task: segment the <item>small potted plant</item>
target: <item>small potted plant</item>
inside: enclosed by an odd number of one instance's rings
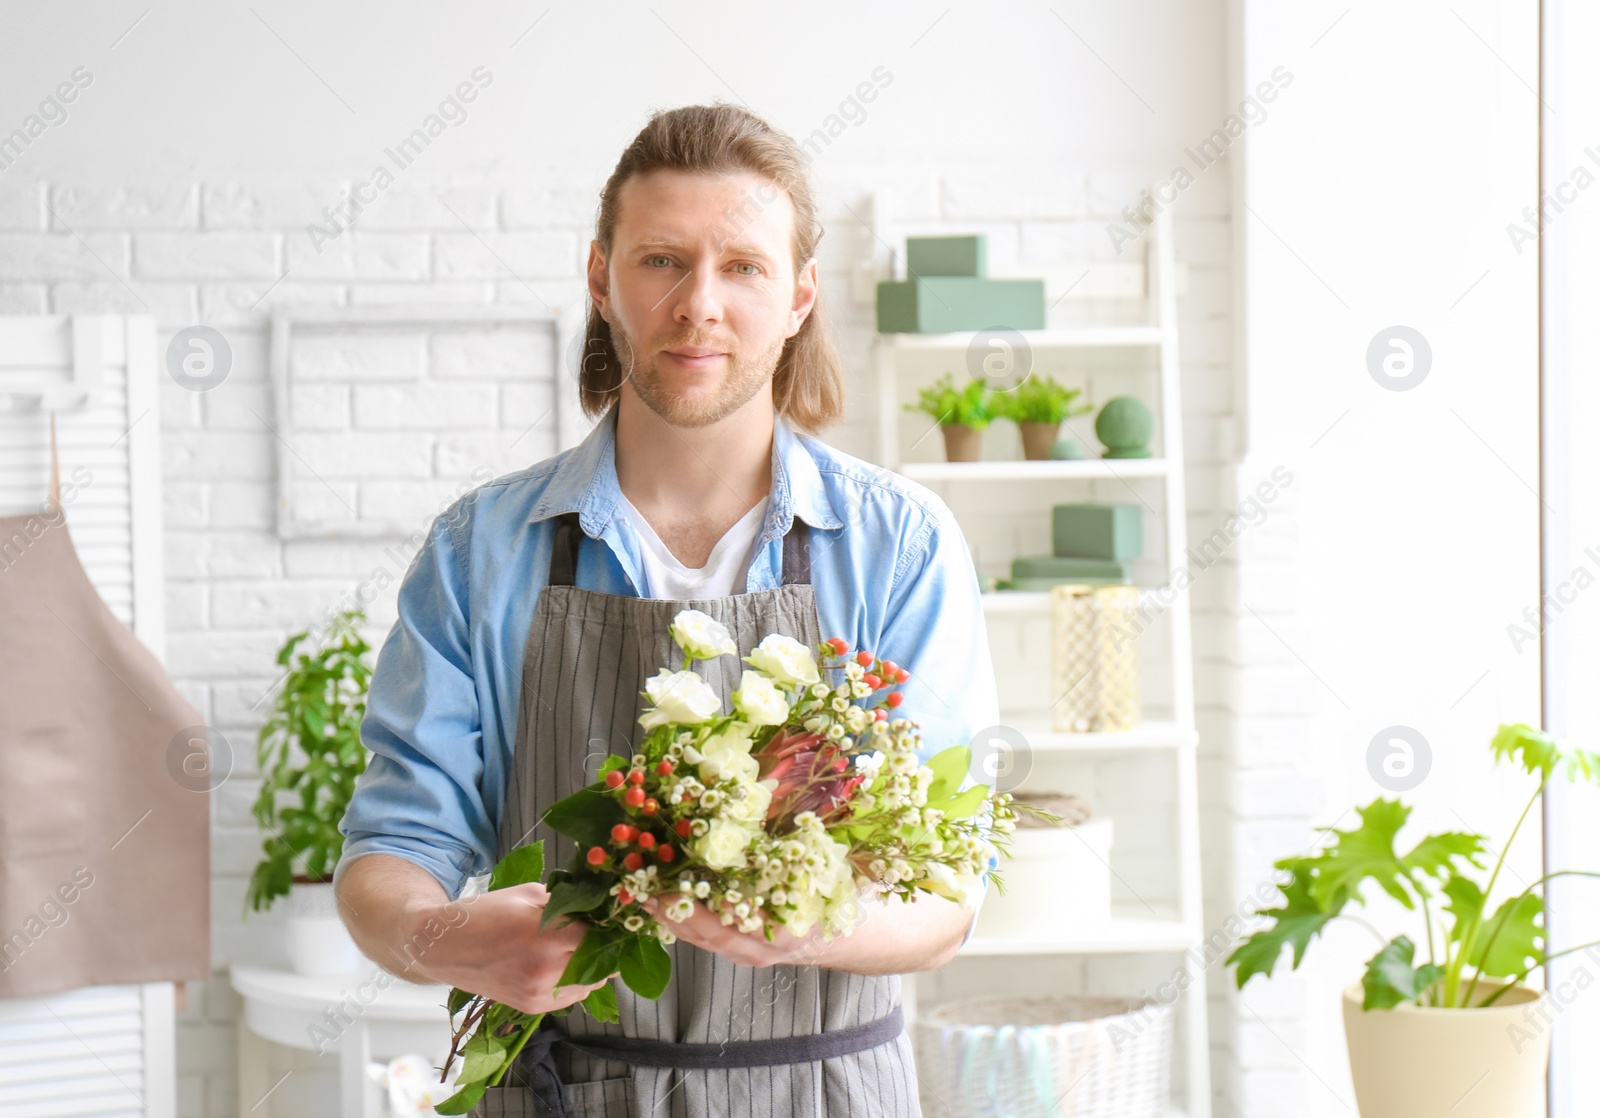
[[[339,826],[368,757],[359,734],[371,672],[367,659],[370,648],[357,629],[365,614],[357,608],[333,615],[318,646],[307,629],[290,636],[278,652],[276,663],[288,671],[256,743],[262,786],[251,810],[265,833],[263,857],[251,876],[246,901],[251,910],[265,910],[279,897],[288,896],[286,936],[291,968],[302,974],[343,974],[359,969],[361,956],[336,910],[331,879],[344,845]]]
[[[1018,425],[1021,434],[1025,460],[1044,460],[1050,458],[1051,448],[1057,437],[1060,425],[1065,419],[1091,411],[1091,405],[1075,403],[1082,389],[1067,388],[1052,378],[1030,373],[1013,389],[994,393],[993,409],[996,417],[1010,419]]]
[[[1332,830],[1335,841],[1314,855],[1282,859],[1274,865],[1289,874],[1280,907],[1257,911],[1273,923],[1247,938],[1227,959],[1241,988],[1256,974],[1271,976],[1286,945],[1293,949],[1291,968],[1298,967],[1310,941],[1335,919],[1350,919],[1376,930],[1344,909],[1352,903],[1363,904],[1362,887],[1372,883],[1408,910],[1420,909],[1426,941],[1420,960],[1416,943],[1403,934],[1390,939],[1370,958],[1361,981],[1343,992],[1344,1029],[1361,1118],[1412,1118],[1426,1113],[1455,1118],[1516,1118],[1541,1112],[1550,1041],[1548,996],[1524,983],[1530,973],[1560,955],[1595,947],[1592,943],[1547,955],[1539,885],[1553,876],[1600,876],[1571,869],[1548,874],[1505,899],[1491,914],[1488,907],[1511,844],[1556,770],[1600,782],[1600,753],[1559,747],[1552,738],[1524,724],[1501,725],[1490,745],[1496,762],[1510,762],[1540,780],[1483,884],[1471,873],[1494,848],[1478,833],[1448,832],[1426,836],[1402,854],[1395,841],[1411,810],[1399,801],[1381,798],[1358,810],[1361,825],[1348,831]]]
[[[926,414],[939,423],[945,442],[947,460],[953,462],[976,462],[980,457],[981,432],[993,420],[992,401],[993,394],[981,380],[972,379],[961,389],[955,389],[952,374],[947,372],[932,386],[921,389],[917,403],[906,405],[906,410]]]

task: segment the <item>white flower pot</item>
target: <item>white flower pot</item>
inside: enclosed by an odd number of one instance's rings
[[[1109,861],[1113,830],[1111,819],[1090,819],[1074,827],[1020,827],[1011,834],[1011,857],[1000,858],[999,867],[1007,888],[1003,895],[990,883],[977,919],[976,936],[1003,938],[1060,938],[1077,930],[1107,923],[1110,917],[1110,876]]]
[[[1362,1010],[1363,989],[1358,982],[1345,990],[1343,997],[1345,1031],[1360,1118],[1419,1118],[1425,1114],[1454,1118],[1543,1118],[1544,1087],[1550,1047],[1548,1000],[1541,991],[1519,986],[1509,991],[1491,1006],[1480,1008],[1419,1007],[1407,1002],[1388,1010]],[[1479,1002],[1505,983],[1481,981],[1473,999]]]
[[[297,973],[310,976],[326,976],[352,974],[361,971],[365,960],[338,914],[332,883],[295,883],[291,885],[287,903],[285,923],[286,947],[291,968]]]

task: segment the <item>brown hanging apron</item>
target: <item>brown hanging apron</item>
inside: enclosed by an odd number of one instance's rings
[[[499,1087],[488,1090],[474,1115],[549,1115],[554,1088],[571,1118],[868,1118],[920,1118],[911,1042],[900,1013],[901,976],[868,976],[804,965],[747,968],[681,940],[666,948],[674,960],[671,981],[658,1001],[643,1000],[615,979],[620,1021],[602,1025],[580,1010],[545,1020],[548,1035],[529,1043]],[[728,627],[742,658],[768,633],[782,633],[813,649],[822,640],[810,577],[808,528],[797,516],[783,542],[783,586],[716,598],[677,601],[604,594],[574,585],[583,533],[576,513],[565,513],[556,529],[548,584],[540,594],[528,636],[513,762],[498,834],[499,856],[524,843],[544,839],[548,866],[566,866],[576,852],[574,842],[535,821],[557,800],[592,782],[607,754],[632,755],[644,706],[643,683],[662,666],[682,661],[668,627],[681,608],[700,609]],[[744,665],[734,656],[723,656],[694,665],[727,704]]]
[[[200,715],[173,688],[159,663],[103,602],[77,557],[65,519],[52,414],[49,507],[42,513],[0,517],[0,997],[35,996],[81,987],[210,977],[209,753]]]

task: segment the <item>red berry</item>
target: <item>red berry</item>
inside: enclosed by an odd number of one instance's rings
[[[641,809],[643,814],[652,816],[657,814],[659,807],[658,801],[654,797],[648,798],[644,801]]]
[[[589,864],[597,866],[603,864],[606,860],[607,855],[604,849],[599,846],[593,846],[588,851],[586,857]]]
[[[656,845],[656,838],[651,832],[643,832],[638,835],[638,845],[643,849],[648,850]]]
[[[692,832],[692,822],[688,819],[678,819],[674,825],[674,829],[679,836],[683,838],[688,838]]]
[[[871,673],[865,673],[861,680],[873,690],[878,690],[882,685],[882,680],[875,674]]]
[[[863,650],[858,653],[856,658],[858,663],[864,667],[870,667],[873,663],[873,657],[870,652]]]
[[[631,786],[626,792],[624,797],[625,801],[628,805],[637,807],[645,801],[646,795],[643,789],[637,786]]]
[[[622,785],[625,779],[622,773],[618,770],[612,770],[605,775],[605,784],[607,788],[614,789]]]
[[[894,678],[899,669],[897,665],[891,661],[886,660],[882,662],[883,673],[886,678]]]
[[[611,828],[611,834],[613,842],[619,844],[625,844],[631,841],[634,836],[634,828],[624,823],[619,823]]]
[[[883,721],[887,719],[888,713],[886,709],[878,708],[875,711],[875,718],[879,721]]]
[[[826,642],[832,647],[836,656],[843,656],[848,650],[848,644],[843,638],[835,637]]]
[[[670,760],[664,759],[657,763],[656,770],[657,774],[663,776],[670,775],[673,771],[673,765]]]
[[[669,862],[673,861],[675,854],[674,848],[669,845],[663,845],[658,848],[657,853],[658,858],[663,862]]]
[[[642,785],[645,779],[645,775],[642,769],[632,769],[628,775],[628,782],[634,785]]]
[[[887,705],[891,708],[898,707],[904,701],[904,697],[903,693],[897,692],[891,692],[886,698]]]
[[[643,864],[643,860],[642,855],[637,852],[631,852],[623,858],[623,864],[626,869],[631,872],[639,870]]]
[[[895,682],[902,683],[909,679],[909,672],[903,668],[897,668],[894,674]]]
[[[624,905],[631,904],[634,898],[631,893],[625,889],[619,889],[618,898],[619,902]]]

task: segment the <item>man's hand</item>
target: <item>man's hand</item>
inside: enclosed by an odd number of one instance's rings
[[[786,928],[779,928],[770,943],[760,932],[740,932],[736,924],[723,925],[720,916],[700,901],[695,901],[693,913],[683,921],[674,921],[664,916],[663,907],[657,898],[641,898],[640,905],[679,938],[704,949],[724,956],[737,964],[752,967],[766,967],[785,964],[817,964],[829,946],[824,942],[819,929],[815,928],[805,937],[796,936]]]
[[[863,890],[850,931],[825,941],[816,926],[806,937],[796,937],[786,929],[779,929],[770,944],[760,932],[740,933],[736,924],[723,926],[717,913],[697,901],[692,916],[679,923],[663,917],[661,904],[653,897],[640,903],[678,937],[741,965],[761,967],[783,964],[809,965],[863,974],[901,974],[941,968],[954,957],[973,920],[972,912],[949,900],[924,892],[912,903],[884,896],[881,886]]]
[[[588,927],[587,923],[558,917],[542,931],[539,925],[549,894],[542,884],[530,883],[451,901],[433,876],[415,864],[387,854],[362,856],[347,867],[340,885],[341,913],[363,953],[392,972],[412,982],[449,984],[529,1013],[549,1012],[576,1003],[604,984],[555,986]]]

